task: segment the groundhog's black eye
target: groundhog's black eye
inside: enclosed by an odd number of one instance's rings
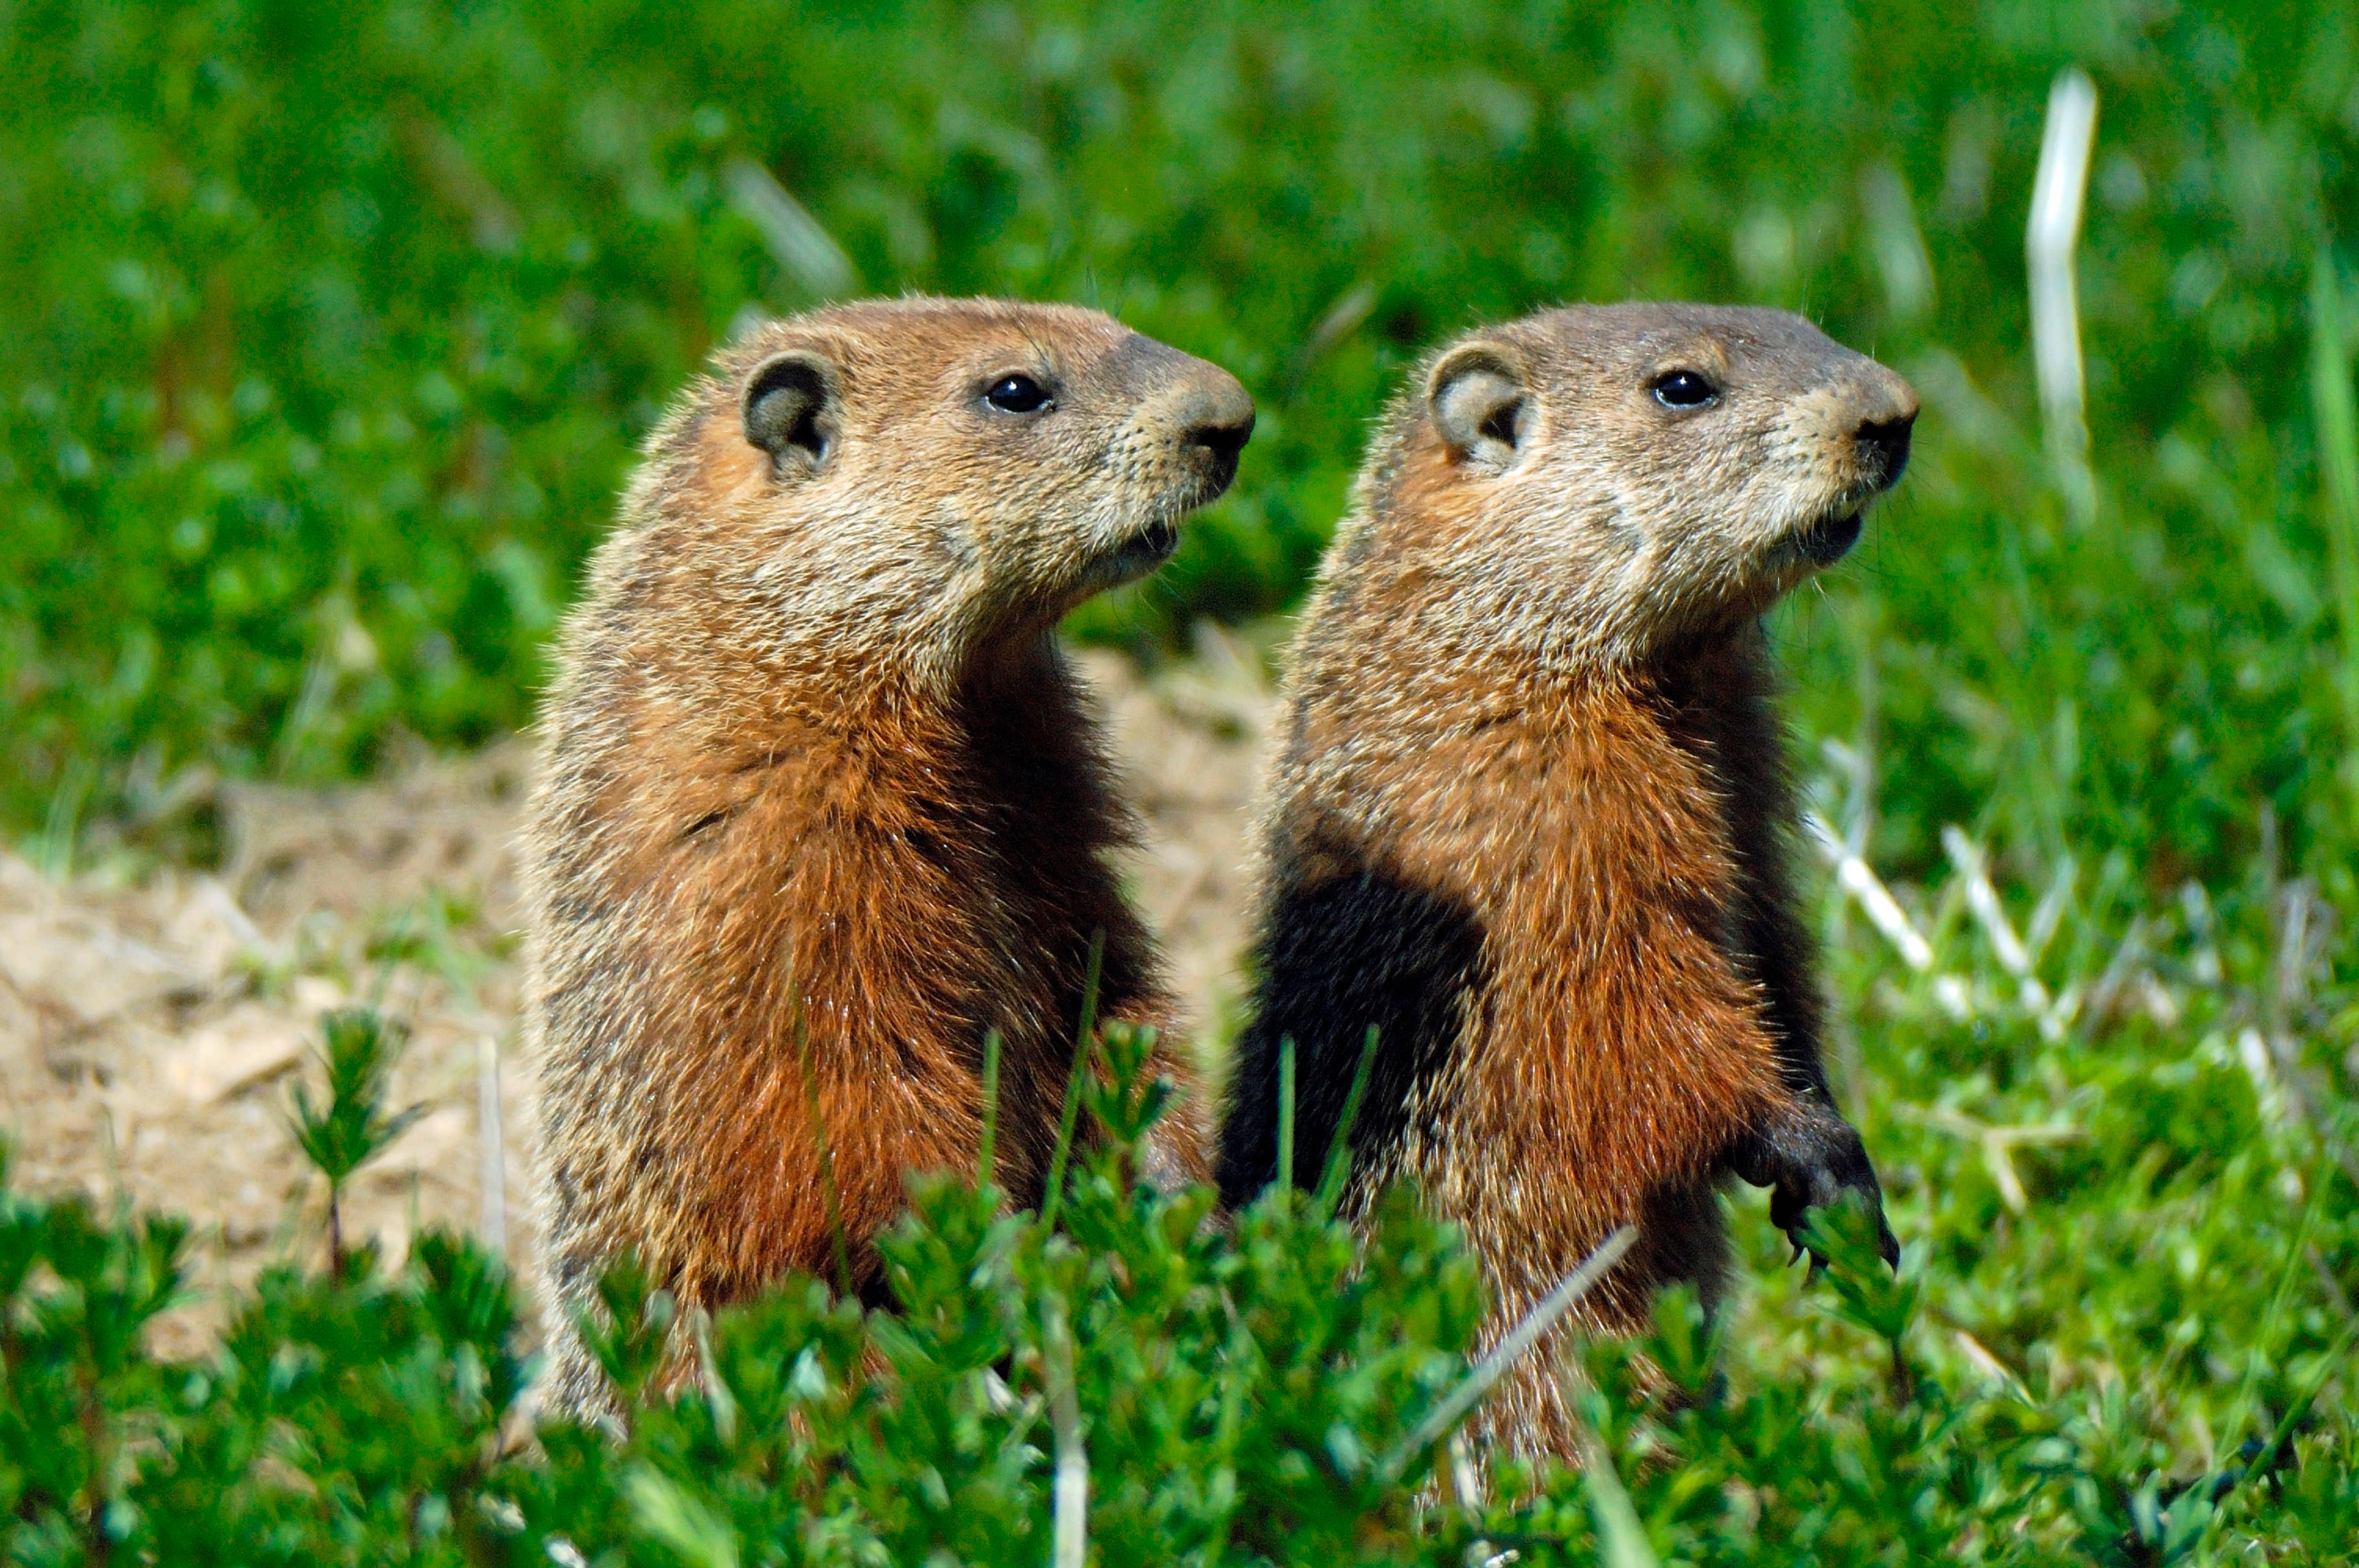
[[[1657,379],[1652,387],[1658,401],[1668,407],[1683,409],[1705,406],[1716,400],[1717,391],[1704,377],[1693,372],[1681,370],[1669,373]]]
[[[984,399],[992,407],[1006,412],[1019,414],[1035,412],[1049,406],[1050,400],[1049,394],[1039,384],[1027,376],[1016,374],[1003,377],[992,384],[984,393]]]

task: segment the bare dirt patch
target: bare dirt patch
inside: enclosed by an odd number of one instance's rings
[[[158,1326],[159,1351],[183,1355],[201,1347],[219,1322],[222,1286],[245,1284],[272,1260],[317,1258],[319,1194],[286,1130],[288,1080],[312,1072],[321,1011],[369,1001],[406,1023],[412,1040],[393,1076],[393,1103],[422,1107],[421,1117],[353,1185],[346,1225],[397,1256],[422,1226],[466,1228],[495,1241],[521,1269],[529,1260],[530,1075],[515,1050],[516,889],[512,841],[530,765],[527,749],[512,741],[471,758],[429,762],[391,779],[322,792],[233,785],[221,801],[228,855],[217,874],[164,871],[133,886],[99,874],[58,881],[0,851],[0,1114],[20,1187],[188,1215],[197,1224],[195,1300]],[[1145,836],[1128,868],[1137,903],[1166,942],[1173,977],[1201,1032],[1225,1036],[1237,1002],[1245,814],[1271,699],[1259,660],[1245,646],[1208,633],[1196,657],[1147,678],[1117,656],[1079,655],[1103,698]]]

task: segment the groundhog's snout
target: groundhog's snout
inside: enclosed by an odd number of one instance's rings
[[[1187,441],[1210,449],[1216,457],[1233,461],[1249,439],[1256,425],[1256,408],[1243,386],[1225,372],[1208,366],[1207,384],[1192,387],[1185,394],[1180,416]]]
[[[1869,500],[1896,485],[1908,463],[1913,424],[1920,406],[1915,392],[1899,375],[1869,359],[1846,355],[1855,371],[1835,384],[1839,389],[1828,431],[1832,481],[1840,489],[1830,508],[1789,538],[1806,561],[1818,568],[1830,567],[1851,551],[1863,532],[1863,511]]]
[[[1874,492],[1890,489],[1901,477],[1908,459],[1913,424],[1919,410],[1919,398],[1905,379],[1877,364],[1875,373],[1863,390],[1859,420],[1853,437],[1854,452],[1862,484]]]
[[[1155,345],[1160,351],[1154,365],[1158,385],[1140,401],[1139,426],[1174,442],[1190,481],[1186,505],[1204,505],[1225,492],[1235,474],[1239,455],[1250,438],[1256,419],[1252,397],[1235,377],[1214,364]]]
[[[1211,490],[1204,499],[1208,501],[1224,492],[1234,478],[1239,457],[1256,427],[1256,410],[1250,395],[1234,377],[1215,366],[1202,364],[1200,373],[1180,391],[1171,417],[1184,445],[1209,456]]]

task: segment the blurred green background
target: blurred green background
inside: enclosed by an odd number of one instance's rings
[[[2314,280],[2359,221],[2359,11],[2349,5],[1984,4],[1125,4],[1024,8],[551,0],[462,5],[0,2],[0,820],[52,842],[189,838],[184,807],[214,771],[321,778],[368,768],[405,738],[466,746],[527,721],[548,634],[659,406],[741,318],[853,292],[993,292],[1089,302],[1239,373],[1263,410],[1236,488],[1152,584],[1082,612],[1075,632],[1148,649],[1177,646],[1193,618],[1251,619],[1291,603],[1343,504],[1367,421],[1419,349],[1471,323],[1561,300],[1682,297],[1790,306],[1912,374],[1928,399],[1917,467],[1853,564],[1782,613],[1801,728],[1875,761],[1876,855],[1906,871],[1937,863],[1939,823],[1960,819],[2042,861],[2064,849],[2125,851],[2153,887],[2231,879],[2253,853],[2266,801],[2289,848],[2349,907],[2345,621],[2312,431]],[[2099,506],[2076,521],[2043,459],[2027,350],[2023,228],[2050,80],[2071,64],[2093,74],[2102,100],[2080,273]]]

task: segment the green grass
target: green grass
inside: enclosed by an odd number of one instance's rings
[[[2330,679],[2341,646],[2308,390],[2313,276],[2359,201],[2358,38],[2346,6],[1520,5],[819,7],[618,4],[100,5],[10,0],[0,32],[0,801],[18,831],[168,827],[190,767],[315,777],[367,766],[397,734],[464,745],[526,720],[546,636],[655,412],[742,313],[809,305],[815,288],[982,290],[1090,301],[1240,373],[1264,412],[1236,488],[1152,584],[1080,616],[1083,634],[1156,644],[1197,615],[1249,616],[1288,603],[1342,505],[1365,425],[1415,352],[1461,326],[1566,298],[1695,297],[1794,306],[1917,375],[1930,401],[1917,470],[1854,568],[1787,621],[1808,733],[1874,736],[1884,773],[1877,848],[1913,871],[1934,867],[1940,821],[1982,818],[2053,855],[2066,840],[2216,880],[2252,854],[2256,800],[2269,799],[2300,862],[2345,815],[2318,774],[2344,723]],[[2049,78],[2078,61],[2103,93],[2082,279],[2100,513],[2077,527],[2048,489],[2028,381],[2022,230]],[[842,254],[774,253],[734,190],[754,165],[811,211]]]
[[[52,862],[201,845],[206,770],[320,779],[369,767],[404,736],[466,745],[526,720],[547,633],[660,403],[745,309],[793,309],[840,283],[1082,299],[1239,372],[1264,411],[1235,489],[1153,584],[1082,612],[1074,632],[1155,651],[1198,616],[1254,617],[1288,605],[1342,505],[1366,423],[1417,351],[1461,326],[1563,298],[1708,297],[1792,306],[1908,373],[1927,397],[1916,463],[1854,561],[1778,614],[1799,757],[1821,815],[1891,881],[1925,946],[1912,962],[1840,888],[1824,894],[1838,1065],[1908,1252],[1903,1302],[1864,1269],[1808,1284],[1748,1195],[1734,1198],[1744,1283],[1710,1357],[1671,1320],[1657,1360],[1711,1396],[1650,1414],[1602,1348],[1596,1422],[1622,1486],[1560,1478],[1531,1508],[1473,1522],[1368,1492],[1327,1431],[1270,1434],[1256,1485],[1330,1485],[1302,1541],[1353,1541],[1369,1560],[1458,1562],[1477,1529],[1589,1561],[1594,1520],[1635,1520],[1662,1562],[2347,1561],[2359,1547],[2351,1355],[2359,1211],[2359,445],[2351,385],[2359,303],[2359,21],[2347,5],[1821,5],[875,6],[50,5],[0,4],[0,821]],[[2022,231],[2049,81],[2078,63],[2102,94],[2080,278],[2096,506],[2068,507],[2045,459],[2028,362]],[[635,1541],[630,1562],[725,1561],[708,1529],[769,1530],[719,1443],[690,1409],[634,1437],[641,1484],[582,1456],[576,1507]],[[415,1313],[457,1287],[379,1282],[366,1310],[290,1277],[245,1368],[337,1366],[368,1390],[497,1365],[505,1317],[422,1346]],[[322,1539],[425,1485],[385,1479],[332,1388],[268,1417]],[[967,1524],[1038,1561],[1049,1442],[1016,1436],[969,1366],[936,1436],[997,1479]],[[1023,1269],[940,1289],[1037,1349],[1051,1280],[1088,1336],[1130,1314],[1027,1231]],[[1369,1310],[1444,1365],[1456,1353],[1446,1239],[1422,1231],[1403,1249],[1430,1272]],[[801,1519],[918,1542],[894,1501],[930,1483],[864,1458]],[[1224,1405],[1171,1397],[1185,1444],[1101,1459],[1121,1475],[1216,1477]],[[748,161],[793,192],[839,248],[774,251],[738,198]],[[121,1376],[200,1403],[253,1385],[135,1367]],[[36,1272],[11,1322],[82,1334]],[[789,1299],[759,1332],[851,1343]],[[1288,1232],[1304,1264],[1288,1300],[1333,1294],[1313,1240]],[[1238,1348],[1208,1328],[1181,1357],[1217,1383]],[[1359,1375],[1343,1354],[1285,1390],[1324,1400]],[[78,1480],[48,1482],[67,1545],[20,1561],[69,1561]],[[1113,1396],[1082,1356],[1083,1420]],[[1114,1223],[1081,1258],[1146,1243]],[[2264,1450],[2299,1464],[2244,1477]]]

